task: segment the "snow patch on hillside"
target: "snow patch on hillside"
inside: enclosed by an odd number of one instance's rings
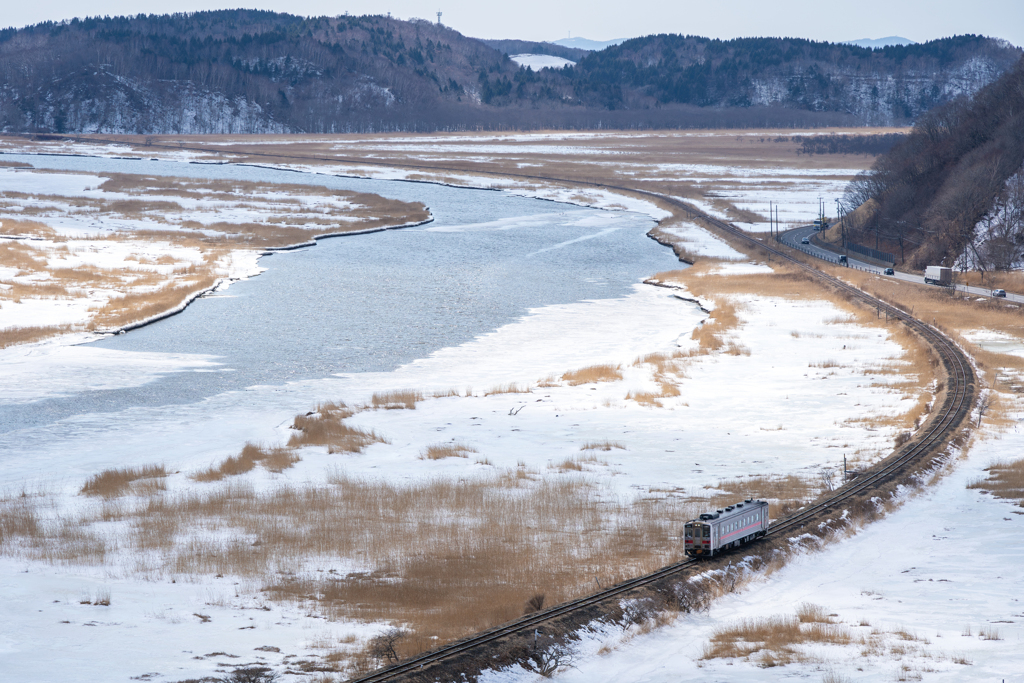
[[[524,68],[530,68],[535,71],[546,68],[550,68],[559,69],[568,66],[573,66],[577,63],[566,59],[550,55],[538,54],[519,54],[509,56],[517,64]]]

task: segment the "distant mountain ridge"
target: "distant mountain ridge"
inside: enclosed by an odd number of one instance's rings
[[[302,17],[258,10],[223,10],[185,14],[90,18],[0,31],[0,132],[205,133],[322,133],[510,128],[772,127],[909,123],[933,106],[972,93],[995,79],[1020,58],[1021,49],[979,36],[959,36],[917,45],[871,49],[796,39],[758,38],[725,41],[667,34],[635,38],[597,52],[529,41],[481,41],[425,20],[403,21],[384,16]],[[518,67],[509,54],[548,54],[578,62],[572,67],[536,71]]]
[[[604,41],[596,41],[584,38],[578,37],[574,38],[566,38],[550,42],[558,45],[566,47],[590,51],[599,51],[612,46],[618,45],[628,39],[623,38]]]
[[[865,48],[880,48],[892,45],[917,45],[915,41],[897,36],[890,36],[885,38],[873,39],[864,39],[844,41],[844,44],[853,45]]]

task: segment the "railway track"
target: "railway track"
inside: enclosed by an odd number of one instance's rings
[[[779,248],[751,237],[737,227],[706,214],[674,198],[643,190],[599,183],[535,175],[477,172],[481,174],[580,185],[629,193],[671,204],[717,229],[800,269],[829,286],[905,324],[927,341],[939,356],[947,375],[945,400],[920,434],[854,481],[836,490],[833,495],[771,525],[766,533],[769,538],[795,534],[813,522],[818,522],[844,503],[900,479],[929,459],[938,456],[968,418],[975,399],[975,379],[973,367],[966,355],[944,334],[903,311],[796,258]],[[395,680],[424,671],[427,667],[517,634],[525,633],[557,618],[577,612],[700,566],[701,560],[689,559],[586,596],[542,610],[350,681],[354,683],[378,683]],[[431,166],[339,157],[295,156],[254,152],[248,156],[274,157],[294,160],[301,159],[443,172],[452,170]],[[206,147],[166,147],[170,149],[210,152]],[[85,142],[124,142],[112,140],[77,138]]]
[[[702,213],[673,199],[652,193],[613,186],[592,184],[603,188],[629,191],[672,203],[720,229],[804,270],[827,284],[909,326],[924,338],[938,354],[947,373],[947,391],[945,400],[923,433],[855,480],[837,490],[834,495],[772,524],[767,531],[768,538],[793,534],[850,500],[894,481],[926,459],[940,455],[944,446],[968,417],[974,403],[975,381],[972,365],[964,353],[942,333],[901,310],[744,233],[734,226]],[[418,672],[428,666],[460,655],[515,634],[526,632],[554,619],[628,593],[633,590],[700,566],[701,560],[690,559],[581,598],[539,611],[432,651],[421,654],[395,665],[356,679],[349,683],[379,683],[396,680]]]

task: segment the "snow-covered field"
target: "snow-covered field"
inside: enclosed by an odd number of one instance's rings
[[[641,635],[636,628],[601,627],[582,638],[577,665],[554,678],[561,681],[673,681],[995,681],[1018,682],[1024,680],[1024,598],[1019,591],[1024,579],[1024,512],[1011,501],[996,499],[966,485],[986,478],[985,466],[1018,455],[1024,447],[1024,429],[1014,426],[981,441],[934,486],[908,498],[897,512],[818,552],[801,552],[783,569],[717,601],[708,614],[680,616],[672,625]],[[757,618],[793,617],[804,602],[820,606],[850,642],[794,645],[795,661],[779,667],[764,666],[765,649],[743,658],[703,658],[713,634]],[[485,675],[489,683],[538,680],[538,675],[518,669]],[[1015,421],[1024,421],[1024,413],[1016,413]]]
[[[695,493],[752,475],[801,474],[813,479],[848,458],[869,461],[888,451],[898,429],[890,418],[911,409],[917,399],[896,387],[902,350],[882,328],[857,325],[840,308],[820,299],[791,300],[753,293],[730,296],[739,322],[725,333],[733,351],[694,354],[666,376],[647,354],[687,354],[697,347],[692,332],[710,321],[685,290],[638,284],[628,297],[546,307],[459,347],[447,348],[388,373],[350,374],[214,396],[202,403],[75,418],[46,440],[25,435],[24,448],[5,459],[0,481],[8,509],[30,500],[45,521],[101,518],[105,507],[145,502],[143,495],[105,502],[77,494],[87,478],[107,468],[164,464],[167,496],[243,483],[261,491],[319,483],[332,473],[409,485],[443,478],[466,480],[518,468],[541,480],[583,476],[608,501]],[[1011,504],[965,488],[991,461],[1019,454],[1024,436],[1014,428],[987,432],[935,487],[911,496],[889,517],[722,598],[704,615],[686,615],[650,633],[605,626],[582,640],[577,663],[557,678],[575,680],[960,680],[1023,680],[1020,647],[1024,610],[1013,591],[1022,581],[1019,516]],[[134,567],[125,547],[106,558],[51,563],[35,558],[28,540],[6,548],[0,574],[0,661],[11,680],[83,680],[181,680],[221,674],[248,662],[293,671],[362,646],[388,623],[326,619],[315,603],[275,602],[262,593],[263,579],[179,571],[151,557]],[[165,373],[217,371],[216,359],[200,356],[123,353],[49,343],[0,349],[0,401],[24,403],[98,387],[138,386]],[[374,393],[405,389],[427,395],[413,410],[361,410],[346,423],[387,436],[358,453],[329,454],[324,446],[300,448],[301,461],[277,474],[258,467],[223,484],[200,484],[188,476],[237,453],[246,440],[271,444],[287,442],[293,419],[325,399],[368,405]],[[724,162],[653,169],[709,188],[705,197],[685,197],[711,212],[728,213],[720,194],[735,208],[755,210],[771,196],[784,203],[783,221],[808,221],[816,215],[818,194],[837,191],[856,169],[748,168]],[[761,669],[758,658],[700,658],[713,633],[749,618],[793,615],[802,602],[820,605],[849,635],[849,644],[797,646],[793,663]],[[468,172],[445,177],[458,184],[497,186],[514,193],[668,216],[652,203],[618,194],[475,176]],[[768,272],[695,224],[680,221],[662,228],[698,256],[719,259],[718,275]],[[289,558],[281,568],[305,576],[364,568],[356,557]],[[616,366],[622,379],[573,385],[562,375],[594,364]],[[469,457],[422,458],[425,446],[447,442],[470,446]],[[124,522],[89,521],[89,532],[118,538]],[[518,669],[486,674],[490,681],[535,680],[537,675]],[[413,178],[417,173],[366,167],[366,176]],[[597,441],[616,445],[585,460],[582,448]],[[303,170],[353,173],[353,166],[319,164]],[[982,341],[1010,348],[1015,340],[996,335]],[[516,136],[517,142],[553,139],[546,134]],[[629,397],[659,395],[655,405]],[[311,680],[307,674],[286,674],[284,680]],[[411,146],[431,144],[428,138],[410,137]]]
[[[751,354],[697,357],[677,381],[681,395],[665,399],[660,409],[625,399],[628,392],[658,390],[647,365],[632,366],[637,355],[691,348],[690,333],[706,315],[665,289],[641,285],[627,298],[545,308],[461,347],[447,349],[390,373],[347,376],[280,387],[259,387],[193,405],[119,415],[115,423],[78,431],[53,443],[33,444],[4,463],[5,490],[45,491],[44,506],[69,518],[101,510],[103,504],[74,494],[88,476],[108,467],[164,463],[172,474],[165,479],[170,493],[200,487],[186,475],[236,452],[243,440],[284,441],[292,417],[325,398],[367,403],[372,392],[412,387],[426,392],[473,387],[472,396],[427,399],[411,410],[363,411],[350,422],[382,432],[392,441],[340,459],[321,448],[303,448],[301,463],[277,476],[259,469],[235,479],[263,488],[318,481],[340,465],[346,474],[401,482],[424,481],[441,476],[472,477],[522,465],[546,478],[564,477],[557,464],[578,457],[586,441],[614,441],[624,445],[582,466],[604,494],[628,499],[666,490],[688,491],[754,473],[804,472],[813,475],[855,450],[885,450],[893,434],[850,421],[905,409],[903,395],[880,386],[892,378],[870,372],[878,360],[901,352],[879,332],[842,322],[843,314],[828,303],[744,297],[735,341]],[[384,625],[324,621],[310,605],[300,609],[261,598],[259,581],[161,571],[137,576],[125,562],[52,565],[15,554],[7,559],[0,619],[7,671],[20,680],[61,680],[72,662],[79,681],[109,681],[158,672],[162,681],[202,676],[262,657],[274,666],[287,654],[309,659],[342,649],[346,640],[356,648]],[[137,370],[105,378],[110,385],[131,383],[159,372],[205,368],[204,358],[126,358]],[[10,382],[22,387],[30,377],[52,377],[64,367],[81,367],[81,351],[37,355],[35,365],[22,364]],[[598,363],[622,365],[623,380],[574,386],[557,379],[563,372]],[[470,458],[419,459],[423,446],[454,439],[477,449]],[[508,381],[532,386],[529,394],[484,394]],[[74,389],[51,381],[34,386],[38,396]],[[80,603],[109,591],[110,606]],[[747,391],[752,377],[759,378],[756,398]],[[840,358],[843,367],[810,368]],[[345,567],[345,558],[328,558],[328,566]],[[300,564],[314,573],[322,559]],[[95,359],[98,369],[117,358]],[[553,374],[552,387],[536,385]],[[254,649],[279,647],[281,654]],[[738,264],[746,272],[760,267]]]

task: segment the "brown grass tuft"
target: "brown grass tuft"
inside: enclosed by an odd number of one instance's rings
[[[55,326],[21,327],[13,327],[0,329],[0,349],[19,344],[31,343],[62,334],[69,334],[72,330],[72,325],[57,325]]]
[[[218,481],[229,476],[236,476],[251,471],[259,464],[270,472],[279,473],[286,469],[291,467],[301,459],[291,449],[283,447],[271,447],[261,444],[247,442],[238,456],[230,457],[226,459],[218,466],[206,469],[192,475],[193,480],[203,482],[209,482]]]
[[[803,660],[805,656],[794,647],[806,643],[848,644],[853,640],[849,631],[844,625],[814,622],[804,625],[799,618],[780,616],[745,619],[732,626],[716,629],[702,653],[702,659],[725,658],[748,658],[755,654],[761,653],[756,661],[758,665],[766,668]]]
[[[612,451],[610,450],[614,449],[626,450],[625,446],[619,442],[606,440],[602,441],[588,441],[579,449],[583,451],[590,450]]]
[[[621,366],[617,365],[604,364],[590,366],[564,373],[561,377],[562,380],[568,382],[570,386],[577,386],[583,384],[601,382],[616,381],[622,379]]]
[[[1014,461],[996,463],[985,469],[989,474],[987,478],[969,483],[967,489],[980,489],[997,497],[1017,501],[1020,506],[1024,508],[1024,459]]]
[[[396,390],[384,392],[375,392],[372,396],[371,403],[373,408],[378,409],[415,409],[417,403],[424,400],[424,396],[422,392],[410,389]]]
[[[527,385],[523,385],[516,383],[508,383],[495,386],[485,392],[485,396],[505,394],[512,394],[531,393],[531,388]]]
[[[661,407],[660,399],[662,395],[649,392],[634,391],[630,390],[626,396],[626,400],[632,400],[643,406],[654,407]]]
[[[821,623],[828,624],[833,623],[831,614],[830,616],[823,607],[813,604],[804,602],[797,608],[796,612],[798,620],[802,623]]]
[[[81,494],[106,498],[112,498],[128,494],[147,494],[165,490],[167,485],[162,481],[157,481],[167,476],[167,471],[163,465],[151,465],[136,468],[130,467],[106,470],[89,478],[80,490]]]
[[[476,449],[459,442],[451,442],[449,443],[440,443],[427,446],[421,453],[419,457],[421,459],[437,460],[452,457],[457,457],[464,458],[468,457],[468,453],[478,453]]]
[[[363,448],[374,443],[388,443],[387,439],[372,430],[368,431],[346,425],[344,420],[354,415],[355,411],[342,402],[319,403],[316,411],[295,417],[292,428],[298,432],[289,437],[288,447],[317,446],[326,446],[329,453],[353,452],[361,452]]]

